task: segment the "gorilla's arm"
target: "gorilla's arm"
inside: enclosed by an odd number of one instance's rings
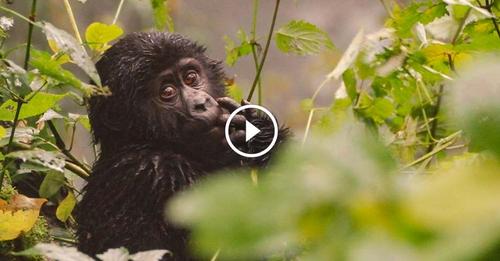
[[[187,232],[166,222],[163,216],[165,202],[175,193],[193,184],[198,177],[205,175],[181,156],[176,154],[155,151],[143,146],[143,148],[129,148],[123,153],[118,153],[111,159],[98,161],[88,184],[85,188],[85,195],[79,204],[76,214],[79,221],[79,249],[84,252],[93,255],[101,253],[110,248],[125,247],[132,253],[139,251],[154,249],[166,249],[174,253],[175,260],[186,260],[187,250]]]

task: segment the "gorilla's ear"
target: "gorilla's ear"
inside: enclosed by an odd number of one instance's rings
[[[116,98],[111,96],[95,96],[90,99],[89,106],[89,117],[94,136],[94,141],[99,143],[108,142],[107,139],[116,139],[120,137],[114,135],[126,132],[130,128],[131,120],[128,120],[131,118],[126,107],[123,103],[115,102]]]

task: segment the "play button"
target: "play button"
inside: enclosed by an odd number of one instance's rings
[[[248,121],[246,121],[245,124],[245,141],[247,142],[260,132],[260,130],[251,123]]]
[[[240,155],[244,157],[250,158],[254,158],[262,156],[269,152],[273,147],[276,143],[278,136],[278,125],[276,120],[269,110],[261,106],[255,105],[245,105],[238,108],[232,112],[227,121],[225,125],[225,137],[228,144],[233,151]],[[272,140],[270,144],[263,150],[259,152],[253,153],[248,153],[240,150],[235,146],[231,140],[230,135],[230,128],[231,122],[236,115],[247,109],[254,109],[259,110],[266,114],[270,118],[272,122],[274,131]],[[253,124],[247,120],[245,123],[245,142],[249,142],[262,131]]]

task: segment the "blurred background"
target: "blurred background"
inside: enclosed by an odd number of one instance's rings
[[[329,72],[333,69],[341,55],[356,33],[362,28],[368,33],[380,29],[387,15],[380,1],[372,0],[357,0],[353,1],[335,0],[325,0],[303,1],[286,0],[281,3],[276,25],[277,29],[293,19],[303,19],[316,25],[329,34],[336,47],[315,56],[303,56],[287,55],[280,52],[272,42],[263,72],[263,104],[276,114],[281,124],[290,125],[296,134],[300,134],[305,126],[308,115],[298,106],[301,100],[311,97],[314,91]],[[170,3],[176,32],[183,34],[205,45],[209,56],[221,60],[225,59],[224,36],[228,36],[236,41],[236,33],[240,28],[249,33],[251,27],[253,0],[219,0],[215,1],[195,0],[171,0]],[[87,26],[93,22],[111,23],[120,0],[108,0],[104,1],[88,0],[84,4],[77,0],[71,1],[81,35]],[[147,0],[127,0],[124,5],[117,24],[124,29],[126,33],[152,30],[153,22],[151,6]],[[61,0],[44,0],[39,2],[37,9],[37,20],[45,20],[71,33],[72,29],[63,4]],[[244,57],[233,67],[226,66],[227,75],[235,78],[238,85],[247,93],[255,75],[255,68],[251,56]],[[263,46],[267,36],[274,6],[274,1],[260,1],[257,29],[258,40]],[[91,141],[86,131],[81,129],[77,131],[74,153],[88,162],[92,162]],[[26,42],[27,23],[15,17],[15,24],[8,39],[7,47],[11,47],[20,42]],[[329,105],[339,82],[331,82],[320,94],[317,101],[320,104]],[[48,50],[46,38],[41,31],[34,29],[34,48]],[[31,1],[14,0],[11,8],[28,15]],[[85,113],[85,109],[70,103],[64,104],[70,112]],[[20,49],[14,57],[17,62],[21,62],[25,53]],[[75,70],[82,79],[86,79],[84,75]]]

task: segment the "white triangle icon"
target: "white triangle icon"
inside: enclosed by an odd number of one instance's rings
[[[247,142],[260,132],[260,130],[248,121],[247,122],[246,120],[245,125],[246,139],[245,137],[246,142]]]

